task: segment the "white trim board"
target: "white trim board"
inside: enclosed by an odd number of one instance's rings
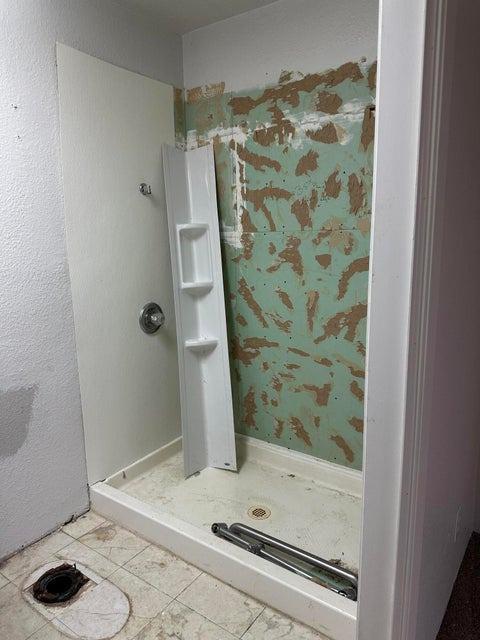
[[[437,170],[432,164],[438,142],[438,97],[441,80],[442,37],[444,1],[414,0],[381,0],[380,9],[375,162],[367,343],[366,393],[364,452],[364,491],[357,640],[413,640],[417,634],[410,624],[415,598],[415,551],[412,547],[419,516],[417,501],[421,492],[419,484],[423,379],[422,354],[425,347],[425,328],[428,315],[428,291],[430,274],[433,200]],[[401,101],[398,92],[399,85],[402,89]]]

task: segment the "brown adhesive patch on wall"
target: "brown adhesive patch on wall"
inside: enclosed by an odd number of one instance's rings
[[[315,357],[314,360],[317,363],[323,366],[330,367],[332,367],[333,363],[331,360],[325,357]]]
[[[243,231],[250,233],[254,233],[257,232],[257,227],[253,224],[249,214],[248,210],[242,207],[241,219],[241,223]]]
[[[333,144],[338,142],[338,136],[337,129],[334,124],[330,122],[319,129],[315,130],[307,130],[306,135],[312,140],[316,142],[320,142],[326,144]]]
[[[375,108],[372,106],[368,106],[364,111],[364,116],[362,124],[361,141],[362,146],[364,151],[368,150],[369,145],[373,143],[374,138],[375,124]]]
[[[326,180],[323,193],[327,197],[336,199],[339,196],[342,184],[341,180],[338,178],[339,170],[336,170],[330,174]]]
[[[283,386],[283,384],[279,379],[277,376],[273,376],[271,383],[274,390],[278,393],[282,390]]]
[[[357,364],[352,362],[338,354],[336,354],[336,360],[348,368],[352,376],[356,378],[361,378],[361,379],[365,378],[365,371]]]
[[[342,100],[338,94],[324,91],[320,91],[317,96],[316,100],[315,105],[316,110],[325,113],[333,115],[337,113],[342,104]]]
[[[237,314],[235,318],[239,325],[240,324],[241,326],[245,326],[248,324],[247,321],[243,315],[239,314]]]
[[[349,175],[348,183],[348,187],[350,202],[350,209],[351,213],[356,214],[360,211],[364,204],[365,196],[363,185],[361,181],[355,173]]]
[[[303,384],[298,390],[303,390],[314,393],[315,403],[319,406],[326,406],[328,403],[332,387],[328,382],[321,387],[313,384]]]
[[[350,425],[359,433],[363,433],[364,427],[364,420],[356,417],[352,417],[349,421]]]
[[[257,170],[264,172],[265,168],[269,167],[273,169],[278,173],[281,169],[281,165],[278,161],[263,155],[259,155],[250,151],[240,144],[236,144],[236,151],[240,160],[247,163]]]
[[[307,352],[295,347],[288,347],[288,351],[297,355],[304,357],[310,357],[310,354]]]
[[[267,199],[278,200],[282,199],[287,200],[292,196],[292,193],[282,188],[270,185],[259,189],[250,189],[246,187],[241,188],[244,199],[252,203],[254,207],[254,211],[262,211],[266,217],[271,231],[275,231],[276,229],[270,212],[267,207],[265,202]]]
[[[338,435],[333,435],[329,437],[343,452],[348,462],[352,463],[354,460],[354,455],[353,451],[344,438]]]
[[[352,343],[355,338],[357,327],[360,321],[366,317],[367,313],[367,307],[366,303],[359,302],[347,311],[341,311],[327,321],[327,322],[324,326],[324,335],[315,339],[315,343],[317,344],[329,337],[334,336],[338,336],[343,329],[348,328],[344,338]]]
[[[223,95],[225,88],[225,82],[221,82],[192,88],[186,91],[186,98],[187,104],[194,104],[199,102],[203,100],[206,100]]]
[[[298,438],[302,440],[307,446],[312,447],[312,443],[310,437],[303,424],[301,420],[297,417],[291,417],[290,422],[293,431]]]
[[[337,299],[340,300],[346,295],[348,288],[349,283],[351,279],[355,274],[365,272],[369,270],[369,256],[365,256],[354,260],[350,263],[348,267],[343,272],[340,278],[338,285],[338,294]]]
[[[286,333],[290,333],[292,324],[292,321],[283,319],[278,313],[267,313],[268,317],[270,317],[276,326],[282,331]]]
[[[297,200],[294,201],[291,206],[291,210],[294,215],[299,223],[302,230],[312,227],[312,221],[310,213],[310,207],[308,203],[304,197],[303,199]]]
[[[255,392],[253,386],[251,386],[248,391],[244,398],[243,402],[244,416],[244,422],[247,427],[254,428],[256,425],[255,415],[257,412],[257,408],[255,400]]]
[[[234,115],[248,115],[252,109],[262,104],[270,102],[282,101],[287,103],[292,107],[298,107],[300,100],[300,93],[304,92],[309,93],[316,89],[319,85],[323,84],[328,87],[332,87],[337,85],[348,79],[354,82],[359,80],[364,77],[357,62],[347,62],[336,69],[332,69],[324,73],[308,74],[301,79],[292,81],[278,86],[267,88],[256,100],[249,96],[244,96],[232,98],[228,103],[232,108]]]
[[[310,332],[314,331],[313,330],[314,321],[317,311],[318,304],[319,298],[319,293],[316,289],[315,291],[309,291],[307,294],[306,312],[307,320],[307,324]]]
[[[258,357],[261,353],[259,349],[251,349],[246,348],[242,345],[238,336],[233,336],[231,340],[231,345],[230,354],[233,359],[241,362],[244,366],[249,366],[254,359]]]
[[[282,264],[289,264],[294,272],[301,277],[303,274],[303,261],[299,249],[301,242],[300,238],[292,236],[290,236],[287,240],[285,249],[278,253],[278,259],[277,263],[267,268],[267,272],[271,273],[276,271],[280,268]]]
[[[284,420],[278,418],[274,418],[276,425],[274,432],[275,437],[280,438],[282,435],[284,428],[284,424],[285,424]]]
[[[325,269],[329,267],[331,263],[331,254],[323,254],[319,255],[316,255],[315,258],[318,263]]]
[[[275,341],[271,341],[265,338],[253,337],[249,337],[244,340],[244,344],[245,348],[252,349],[270,348],[279,346],[279,343]]]
[[[318,153],[313,150],[309,150],[306,154],[299,159],[295,172],[295,175],[298,176],[304,175],[316,170],[318,167]]]
[[[264,328],[268,327],[268,324],[263,314],[261,307],[255,299],[252,292],[245,279],[246,278],[241,277],[239,281],[239,287],[238,289],[239,293],[245,301],[248,306],[260,322]]]
[[[364,398],[364,392],[356,380],[353,380],[350,385],[350,387],[352,394],[362,402],[363,402]]]
[[[272,114],[272,125],[264,126],[254,131],[253,136],[253,140],[257,143],[265,147],[267,147],[275,143],[282,145],[290,141],[295,135],[295,128],[291,121],[286,118],[280,108],[275,105],[268,109]]]
[[[377,64],[376,60],[371,66],[368,73],[368,85],[370,89],[370,90],[374,91],[376,87]]]
[[[287,292],[283,291],[284,290],[277,289],[276,292],[283,305],[288,309],[291,310],[294,308],[291,300],[290,297]]]

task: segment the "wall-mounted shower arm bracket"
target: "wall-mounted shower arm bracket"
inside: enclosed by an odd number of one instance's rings
[[[151,186],[144,182],[142,182],[139,186],[139,190],[142,195],[147,196],[149,196],[153,193],[152,192]]]

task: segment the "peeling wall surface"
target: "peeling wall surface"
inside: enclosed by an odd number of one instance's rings
[[[112,0],[17,0],[0,2],[2,100],[0,104],[0,214],[1,218],[0,321],[1,366],[0,371],[0,558],[39,538],[88,506],[84,444],[74,337],[71,296],[66,254],[60,158],[57,83],[54,46],[57,40],[105,60],[178,86],[182,86],[182,54],[180,37],[163,34],[161,25]]]
[[[277,83],[242,91],[226,91],[224,82],[187,89],[185,115],[187,149],[213,142],[215,154],[222,237],[232,369],[233,396],[237,431],[360,470],[362,450],[365,343],[373,160],[374,108],[376,67],[375,61],[346,61],[336,68],[307,74],[283,70]]]

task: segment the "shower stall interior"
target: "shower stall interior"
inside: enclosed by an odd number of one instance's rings
[[[91,502],[93,509],[175,553],[226,582],[338,640],[354,640],[361,512],[364,357],[375,101],[375,62],[361,59],[310,75],[283,71],[278,83],[239,94],[214,86],[183,91],[57,45],[67,235]]]

